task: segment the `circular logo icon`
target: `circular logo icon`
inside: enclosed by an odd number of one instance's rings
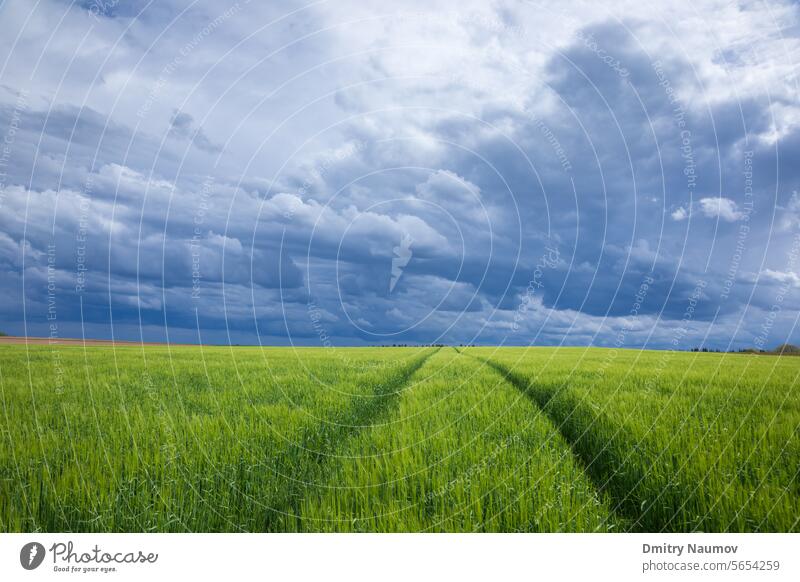
[[[20,562],[23,568],[27,570],[33,570],[40,566],[44,559],[45,555],[45,549],[43,545],[37,542],[30,542],[23,546],[20,552]]]

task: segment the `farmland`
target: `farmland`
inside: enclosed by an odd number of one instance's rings
[[[0,529],[8,531],[313,531],[580,531],[800,531],[800,359],[788,357],[574,348],[336,348],[108,347],[0,345]]]

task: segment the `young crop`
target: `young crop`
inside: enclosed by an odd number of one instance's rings
[[[24,346],[0,346],[0,530],[5,531],[544,531],[799,531],[800,512],[800,401],[797,358],[717,354],[564,348],[390,348],[358,349]]]

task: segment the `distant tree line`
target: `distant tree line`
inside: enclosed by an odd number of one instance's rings
[[[767,350],[751,348],[743,348],[736,350],[730,350],[726,351],[718,349],[714,349],[703,347],[692,347],[691,352],[728,353],[763,354],[766,355],[800,355],[800,347],[787,343],[785,343],[772,350]]]
[[[449,346],[449,344],[438,343],[424,344],[416,344],[396,343],[398,344],[384,345],[378,345],[373,347],[441,347],[439,348]]]

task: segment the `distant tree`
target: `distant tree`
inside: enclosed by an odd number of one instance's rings
[[[781,355],[800,355],[800,347],[787,343],[785,343],[775,348],[774,353]]]
[[[0,337],[7,337],[8,335],[8,334],[2,331],[0,331]]]

